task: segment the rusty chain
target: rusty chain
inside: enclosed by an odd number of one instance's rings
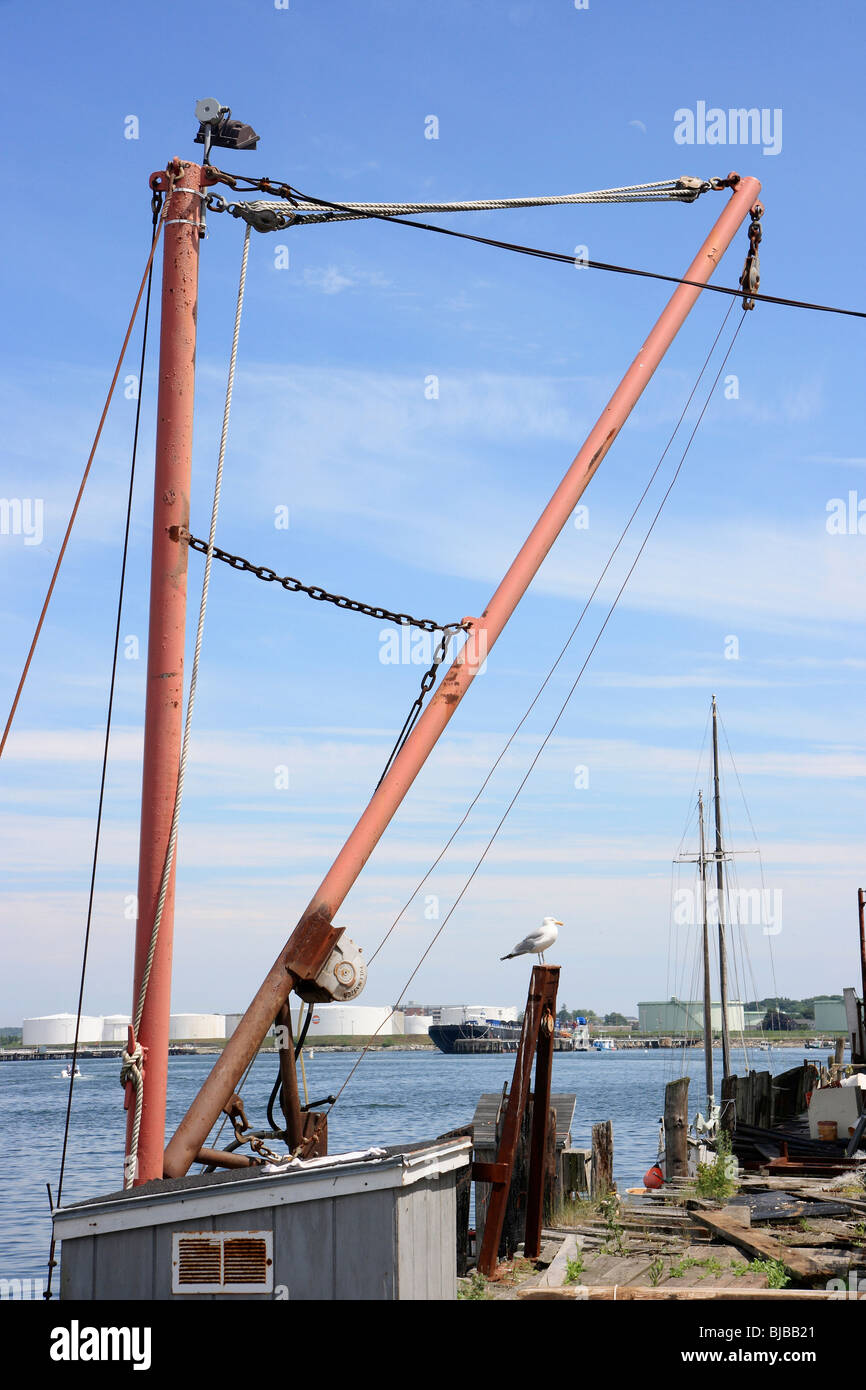
[[[265,582],[276,582],[289,592],[300,592],[317,601],[329,602],[340,608],[404,626],[411,626],[430,633],[438,632],[442,635],[434,651],[432,664],[423,676],[419,693],[412,705],[378,782],[378,788],[413,728],[421,712],[425,698],[435,683],[439,667],[445,659],[451,642],[458,632],[470,630],[467,622],[442,624],[430,619],[419,619],[405,613],[400,613],[328,592],[319,586],[309,585],[289,576],[281,577],[270,567],[255,565],[242,557],[213,546],[213,557],[227,564],[233,569],[250,573]],[[178,541],[185,540],[191,549],[206,554],[209,543],[194,536],[184,527],[172,527],[170,531],[172,538]]]
[[[418,619],[406,613],[400,613],[328,592],[319,586],[305,584],[300,580],[289,576],[281,577],[270,567],[256,565],[241,557],[214,546],[212,556],[237,570],[250,573],[264,582],[275,582],[289,592],[303,593],[312,599],[331,603],[342,609],[405,626],[412,626],[430,633],[439,631],[453,634],[461,630],[468,630],[465,623],[442,624],[430,619]],[[177,541],[186,540],[190,548],[204,554],[208,552],[208,542],[194,536],[184,527],[172,527],[170,534]]]

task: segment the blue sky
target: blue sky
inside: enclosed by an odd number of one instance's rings
[[[684,3],[503,3],[269,2],[168,6],[4,9],[9,53],[2,285],[8,327],[3,348],[4,497],[43,501],[43,541],[0,534],[0,691],[8,708],[54,561],[147,250],[150,173],[176,154],[196,158],[194,100],[215,95],[261,134],[258,152],[224,155],[226,169],[287,179],[310,194],[338,200],[457,199],[568,192],[688,174],[752,173],[763,181],[762,290],[861,308],[862,15],[847,5],[729,3],[721,16]],[[765,887],[783,893],[782,931],[743,928],[742,993],[833,994],[857,979],[856,896],[863,868],[863,534],[828,534],[828,503],[866,496],[861,321],[761,305],[747,319],[728,365],[739,393],[716,392],[670,501],[570,707],[489,858],[409,992],[426,1000],[519,1003],[526,971],[497,959],[544,914],[561,917],[562,1001],[606,1011],[673,994],[695,944],[687,931],[669,964],[672,872],[697,781],[707,790],[704,731],[715,690],[763,857]],[[218,542],[259,562],[342,593],[449,622],[481,610],[667,298],[668,286],[551,264],[386,225],[351,223],[254,237]],[[177,1009],[242,1009],[363,808],[419,682],[423,666],[382,664],[382,627],[215,568],[180,845],[173,1003]],[[1,772],[5,958],[0,1022],[73,1007],[84,923],[133,412],[121,394],[115,402]],[[704,295],[586,495],[589,528],[568,527],[337,919],[370,953],[453,828],[558,651],[659,456],[726,310],[722,297]],[[135,889],[155,359],[150,355],[123,635],[141,640],[140,660],[122,660],[86,1008],[104,1013],[129,1008],[133,925],[123,911]],[[471,232],[676,274],[687,267],[726,195],[708,194],[692,206],[560,207],[440,218]],[[201,261],[193,530],[206,535],[242,235],[237,221],[212,215]],[[650,509],[636,527],[569,654],[427,892],[447,910],[555,714],[649,522]],[[676,143],[676,113],[699,105],[772,112],[782,146]],[[434,929],[420,897],[373,967],[365,1000],[393,1001]],[[755,848],[732,766],[726,768],[731,843]],[[743,229],[716,278],[735,284],[747,245]],[[760,884],[754,857],[742,858],[739,884]],[[191,556],[191,603],[196,606],[202,559]],[[290,529],[274,529],[278,506],[290,507]],[[274,266],[278,244],[289,246],[289,269]],[[424,398],[429,375],[439,377],[439,399]]]

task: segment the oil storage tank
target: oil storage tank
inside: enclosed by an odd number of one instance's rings
[[[179,1013],[170,1015],[169,1030],[169,1041],[202,1040],[212,1041],[225,1039],[226,1034],[226,1018],[225,1014],[205,1013]]]
[[[122,1014],[106,1015],[103,1020],[102,1042],[113,1042],[126,1043],[128,1036],[128,1031],[131,1021],[131,1016]]]
[[[318,1037],[336,1036],[345,1037],[359,1036],[366,1037],[377,1033],[380,1037],[403,1033],[403,1014],[398,1012],[392,1015],[388,1006],[369,1006],[350,1004],[326,1003],[315,1005],[307,1037],[308,1042]]]
[[[71,1046],[75,1040],[77,1015],[69,1013],[59,1013],[51,1015],[24,1019],[22,1027],[22,1046]],[[80,1019],[79,1042],[86,1043],[94,1043],[102,1041],[103,1018],[82,1015]]]

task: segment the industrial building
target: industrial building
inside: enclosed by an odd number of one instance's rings
[[[814,1005],[814,1023],[816,1032],[824,1034],[829,1033],[846,1034],[848,1025],[844,1000],[828,998],[816,998]]]
[[[702,1033],[704,1024],[703,1017],[704,1001],[684,1001],[673,998],[667,1001],[638,1002],[640,1032],[668,1036]],[[729,1000],[727,1008],[728,1026],[731,1033],[741,1033],[745,1026],[743,1002]],[[711,1022],[713,1031],[721,1034],[722,1022],[721,1002],[711,1002]]]

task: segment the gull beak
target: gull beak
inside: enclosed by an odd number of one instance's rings
[[[558,925],[565,925],[560,921],[556,921],[555,924]]]

